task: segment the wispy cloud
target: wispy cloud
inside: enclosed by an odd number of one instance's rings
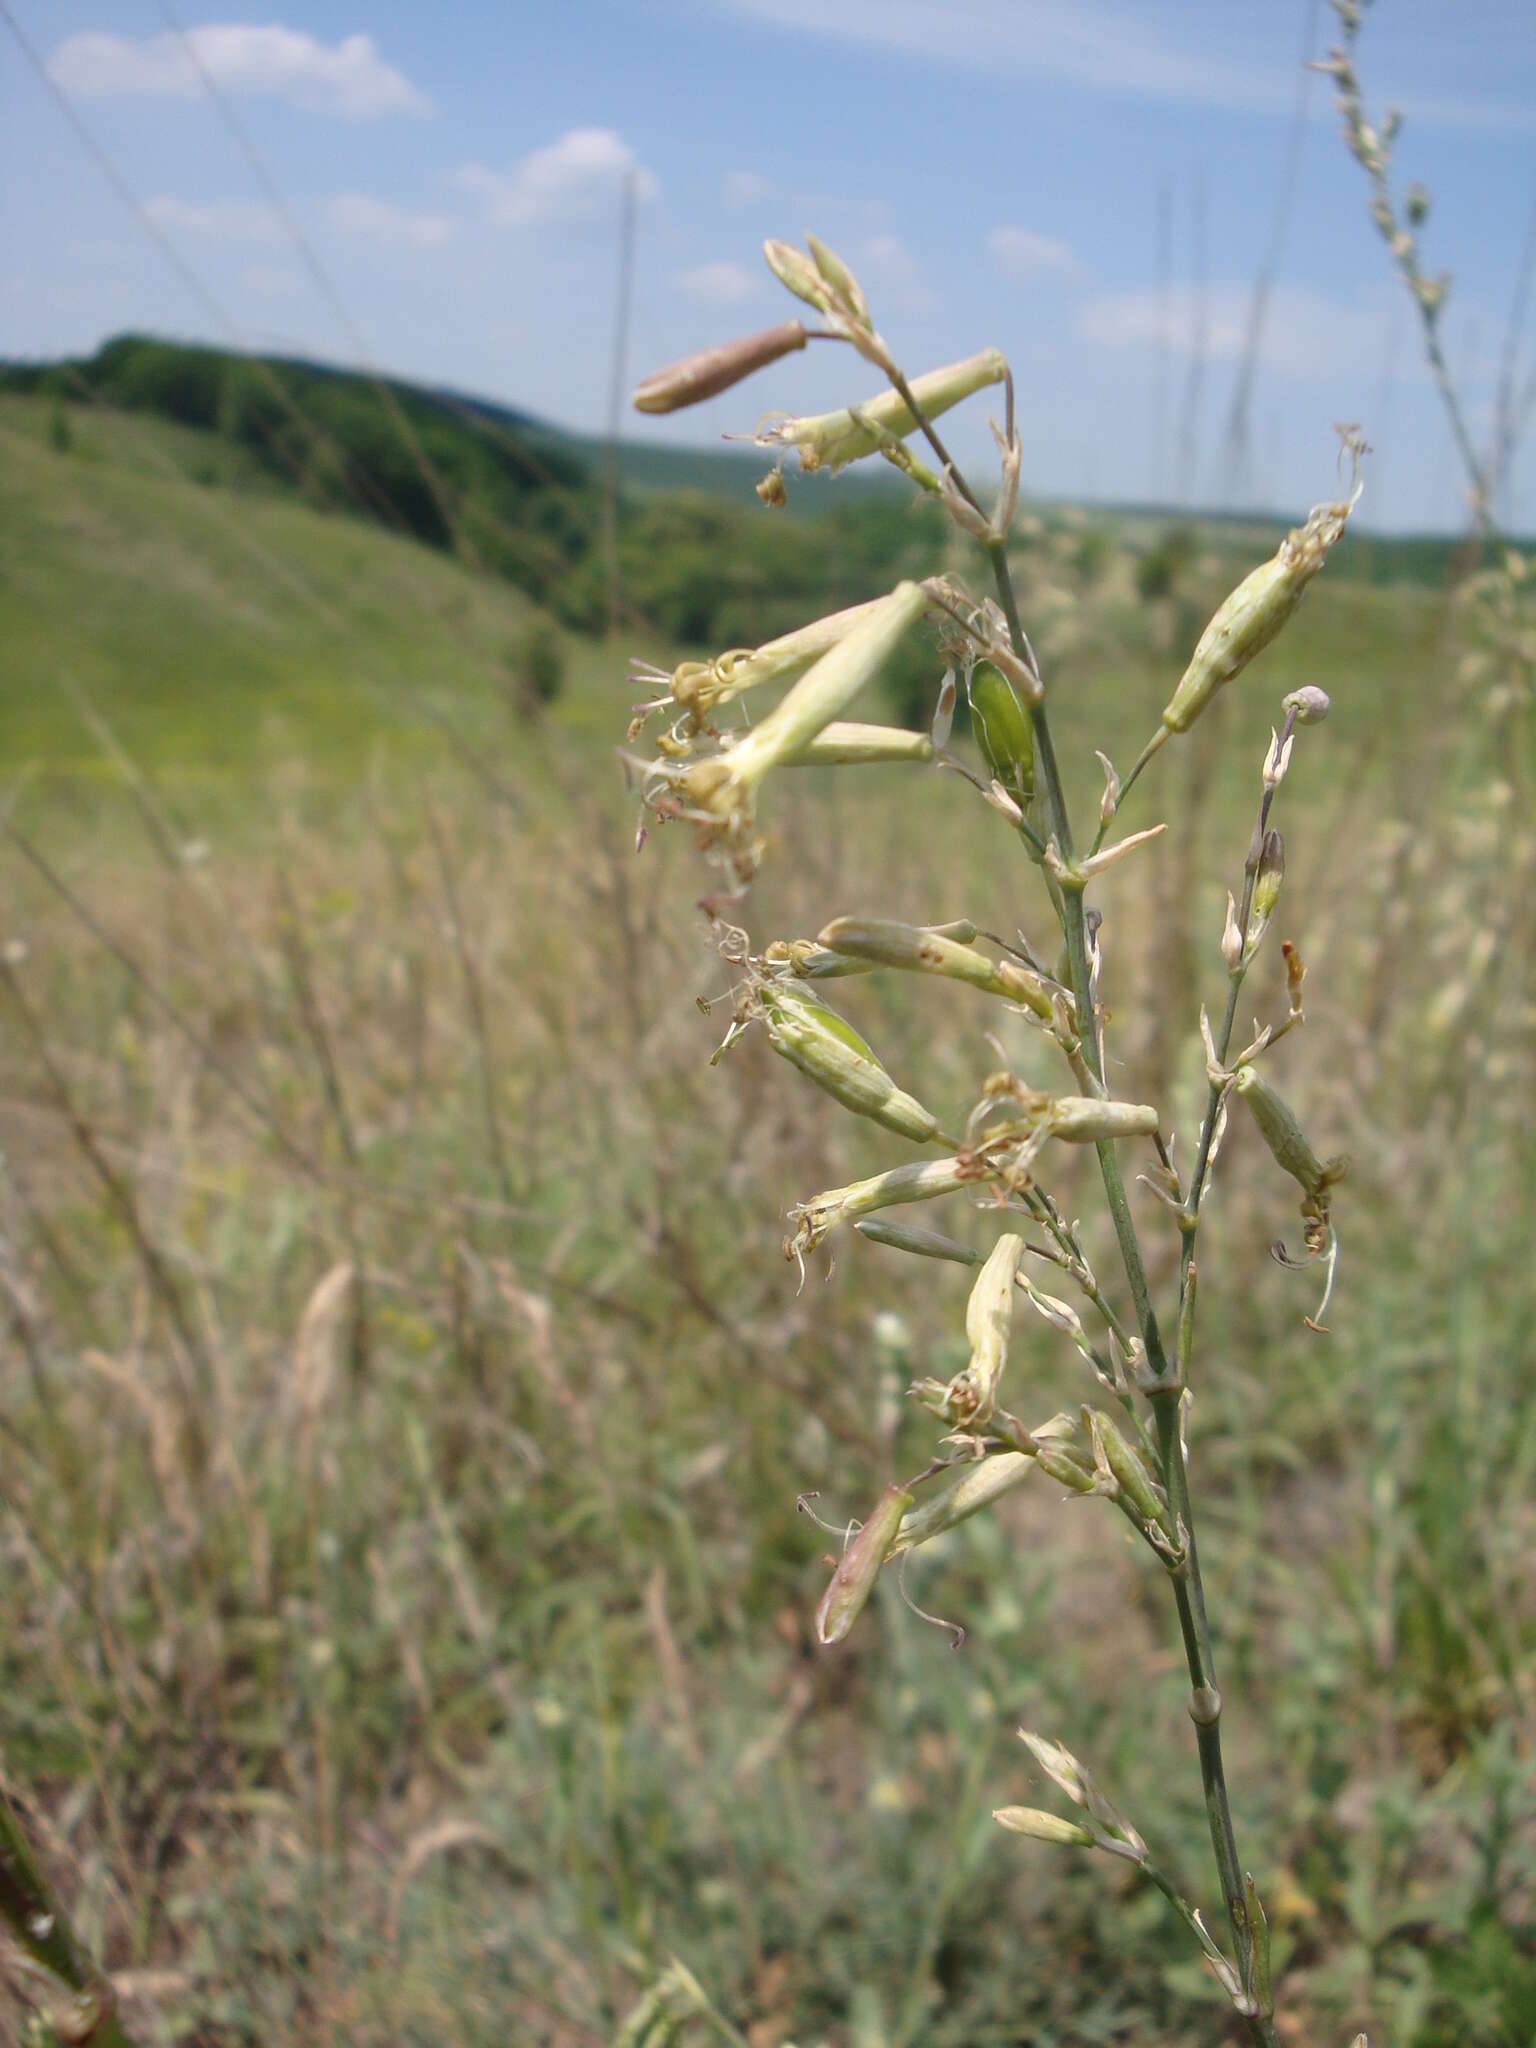
[[[1108,292],[1089,297],[1077,308],[1076,329],[1079,339],[1108,349],[1141,351],[1164,345],[1175,355],[1191,355],[1200,347],[1211,361],[1235,360],[1246,351],[1253,292],[1250,282],[1215,282],[1201,300],[1189,287]],[[1336,302],[1298,285],[1280,284],[1273,293],[1257,356],[1267,368],[1290,377],[1335,377],[1343,364],[1376,366],[1382,355],[1385,331],[1381,309]]]
[[[1296,105],[1295,50],[1268,61],[1250,54],[1256,9],[1130,5],[1124,0],[967,0],[962,9],[954,0],[842,0],[833,8],[821,0],[716,0],[728,10],[771,22],[778,28],[895,52],[939,67],[1019,74],[1037,85],[1052,83],[1125,98],[1286,117]],[[1402,105],[1419,126],[1523,130],[1536,127],[1536,108],[1522,102],[1404,95],[1382,79],[1383,101]],[[1320,89],[1311,95],[1312,118],[1332,118],[1328,95]]]
[[[723,181],[722,194],[726,206],[734,210],[741,209],[761,202],[771,194],[774,188],[771,180],[756,171],[737,170],[727,173]]]
[[[889,231],[869,236],[847,253],[850,264],[866,291],[877,296],[884,305],[909,313],[926,310],[935,303],[934,295],[924,278],[918,261],[899,236]]]
[[[727,307],[739,305],[762,294],[763,278],[743,265],[732,261],[712,261],[690,268],[679,275],[677,282],[685,293],[710,304]]]
[[[1177,47],[1158,35],[1149,15],[1083,0],[970,0],[960,19],[951,0],[844,0],[832,9],[819,0],[723,0],[733,10],[767,19],[780,27],[882,47],[950,68],[1023,71],[1038,81],[1049,80],[1138,97],[1284,111],[1294,102],[1294,84],[1224,61],[1199,49]]]
[[[1005,224],[997,227],[988,235],[988,248],[999,270],[1010,279],[1031,280],[1053,276],[1069,279],[1079,275],[1079,266],[1066,243],[1022,226]]]
[[[303,110],[361,120],[396,114],[427,115],[432,103],[380,55],[371,37],[357,33],[328,46],[307,33],[280,25],[233,23],[191,27],[185,35],[161,34],[139,39],[98,32],[76,34],[61,42],[48,60],[49,75],[62,90],[82,99],[133,97],[195,99],[203,90],[200,67],[220,90],[234,95],[271,97]]]
[[[639,199],[648,200],[656,196],[657,182],[622,137],[612,129],[584,128],[569,130],[554,142],[527,155],[509,175],[472,162],[453,175],[455,186],[479,201],[485,218],[493,225],[518,228],[552,224],[574,226],[613,219],[622,182],[633,175]]]
[[[263,201],[241,199],[221,199],[206,201],[189,201],[173,195],[156,195],[145,202],[145,212],[156,225],[171,233],[184,233],[227,241],[274,243],[282,238],[283,229],[273,209]]]
[[[417,248],[441,247],[461,231],[462,223],[449,215],[399,206],[363,193],[339,194],[326,201],[325,214],[328,223],[339,232],[366,238],[388,245]]]

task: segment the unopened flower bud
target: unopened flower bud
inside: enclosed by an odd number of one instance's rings
[[[1161,1529],[1166,1536],[1173,1538],[1174,1527],[1165,1496],[1138,1452],[1125,1438],[1107,1412],[1084,1407],[1083,1418],[1092,1438],[1096,1464],[1108,1473],[1143,1524]]]
[[[910,1254],[975,1267],[983,1262],[980,1253],[941,1233],[872,1216],[854,1225],[860,1235],[875,1243]]]
[[[915,1141],[923,1143],[937,1134],[937,1120],[913,1097],[900,1090],[869,1047],[850,1024],[804,986],[790,981],[767,981],[755,997],[772,1047],[845,1107]]]
[[[856,408],[815,416],[781,419],[762,428],[755,437],[759,446],[796,448],[805,471],[826,467],[835,470],[878,451],[883,434],[901,439],[914,431],[917,421],[898,391],[886,389]],[[924,374],[912,380],[911,390],[926,418],[934,418],[986,386],[1001,382],[1007,367],[999,351],[989,348],[970,358]]]
[[[806,240],[817,270],[860,324],[868,326],[870,319],[868,304],[858,282],[842,259],[815,235],[807,233]]]
[[[1294,715],[1297,724],[1319,724],[1327,715],[1331,707],[1331,701],[1327,693],[1317,685],[1306,685],[1286,695],[1282,700],[1282,710]]]
[[[817,1608],[815,1618],[815,1639],[826,1648],[843,1640],[872,1593],[881,1568],[889,1554],[903,1515],[914,1505],[914,1496],[894,1483],[886,1488],[867,1520],[845,1550]]]
[[[1057,1443],[1043,1443],[1038,1446],[1037,1462],[1048,1477],[1072,1493],[1087,1495],[1094,1493],[1094,1473],[1081,1454],[1069,1446]]]
[[[1019,1733],[1035,1762],[1069,1799],[1088,1813],[1095,1845],[1125,1856],[1139,1862],[1147,1856],[1146,1844],[1135,1829],[1101,1791],[1089,1770],[1070,1752],[1062,1746],[1021,1728]]]
[[[832,291],[811,258],[793,245],[780,240],[770,239],[763,244],[764,258],[774,275],[791,293],[825,314],[832,310]]]
[[[1305,589],[1343,533],[1355,498],[1314,508],[1304,526],[1289,533],[1274,557],[1254,570],[1223,602],[1203,633],[1177,690],[1162,714],[1162,722],[1172,733],[1186,732],[1216,694],[1276,637],[1300,602]]]
[[[1244,946],[1243,935],[1238,922],[1236,902],[1230,890],[1227,897],[1227,910],[1221,942],[1221,953],[1229,972],[1235,970],[1242,961]]]
[[[773,327],[691,355],[646,378],[635,390],[631,398],[635,409],[648,414],[664,414],[684,409],[721,393],[760,369],[806,347],[807,331],[799,320],[792,319]]]
[[[1034,793],[1034,737],[1031,722],[1007,678],[995,662],[985,659],[975,663],[967,682],[973,732],[988,769],[1021,808],[1027,810]]]
[[[1090,1848],[1095,1847],[1095,1838],[1089,1831],[1078,1824],[1043,1810],[1015,1806],[994,1810],[993,1819],[1010,1831],[1030,1838],[1062,1845]]]
[[[1404,208],[1407,219],[1415,227],[1422,226],[1429,214],[1431,201],[1429,192],[1421,183],[1415,182],[1409,186],[1404,199]]]

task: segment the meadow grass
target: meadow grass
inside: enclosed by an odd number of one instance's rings
[[[13,842],[5,852],[11,976],[0,1025],[0,1240],[7,1337],[0,1393],[0,1750],[7,1787],[143,2040],[603,2043],[676,1955],[753,2048],[1226,2041],[1231,2015],[1195,1961],[1169,1961],[1158,1902],[996,1830],[990,1809],[1028,1786],[1014,1727],[1071,1725],[1169,1864],[1198,1883],[1204,1822],[1196,1788],[1160,1761],[1188,1740],[1176,1645],[1130,1538],[1029,1488],[923,1555],[916,1597],[971,1631],[958,1655],[881,1588],[875,1622],[834,1658],[809,1640],[828,1544],[794,1509],[808,1487],[834,1518],[858,1510],[927,1436],[899,1398],[911,1373],[955,1371],[965,1284],[858,1243],[802,1292],[774,1252],[789,1203],[881,1159],[749,1041],[725,1078],[706,1064],[721,1031],[678,998],[722,990],[670,831],[639,858],[609,743],[626,710],[623,649],[571,641],[565,694],[534,719],[508,683],[527,602],[438,554],[260,492],[175,478],[144,447],[196,461],[198,437],[87,413],[61,453],[36,402],[5,400],[0,803],[140,971],[136,981]],[[1368,2027],[1399,2048],[1518,2048],[1536,2033],[1535,1607],[1528,1574],[1536,1472],[1529,912],[1480,947],[1508,766],[1455,673],[1467,623],[1443,593],[1366,587],[1328,569],[1284,637],[1135,791],[1125,823],[1179,818],[1163,847],[1104,878],[1122,1095],[1163,1101],[1192,1136],[1206,1086],[1193,1015],[1221,990],[1221,891],[1240,871],[1259,765],[1280,695],[1321,681],[1334,714],[1280,793],[1308,980],[1307,1059],[1276,1065],[1312,1130],[1355,1162],[1339,1205],[1348,1258],[1327,1340],[1266,1248],[1295,1218],[1252,1131],[1233,1129],[1217,1175],[1198,1387],[1203,1534],[1249,1852],[1261,1870],[1297,2043]],[[827,905],[1046,933],[1028,870],[998,866],[992,817],[959,779],[931,776],[918,837],[880,769],[869,786],[804,773],[771,802],[758,928],[808,936]],[[1215,528],[1169,599],[1136,597],[1131,536],[1086,574],[1072,523],[1046,522],[1017,555],[1073,796],[1097,799],[1089,735],[1143,733],[1241,553]],[[879,978],[847,1001],[891,1067],[954,1110],[988,1054],[927,991]],[[205,857],[159,859],[130,792],[56,683],[71,676]],[[1015,1351],[1042,1414],[1080,1393],[1076,1360],[1042,1330]],[[1185,1032],[1136,1025],[1151,980],[1184,995]],[[61,1090],[120,1182],[115,1194],[70,1135]],[[1178,1238],[1137,1203],[1163,1281]],[[122,1187],[170,1288],[134,1249]],[[1090,1185],[1070,1164],[1055,1188],[1069,1214]]]

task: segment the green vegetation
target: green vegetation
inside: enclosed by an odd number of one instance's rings
[[[1189,1739],[1175,1644],[1111,1518],[1022,1493],[914,1565],[914,1596],[971,1630],[956,1656],[883,1586],[843,1652],[811,1648],[828,1540],[794,1511],[807,1487],[833,1520],[864,1508],[927,1433],[898,1398],[913,1374],[954,1372],[966,1281],[861,1242],[804,1289],[772,1255],[790,1201],[872,1167],[881,1143],[819,1109],[760,1045],[709,1069],[727,1012],[704,1022],[678,994],[725,992],[687,896],[698,875],[681,827],[654,833],[639,861],[611,747],[628,707],[623,654],[736,642],[804,617],[807,579],[768,623],[746,578],[709,599],[696,565],[730,519],[820,560],[826,607],[899,575],[915,535],[884,499],[868,524],[637,493],[625,588],[657,630],[627,625],[622,651],[541,619],[524,587],[287,481],[226,432],[74,401],[60,451],[51,392],[0,398],[0,807],[138,967],[126,972],[15,843],[8,847],[1,1034],[0,1749],[7,1789],[139,2041],[602,2044],[677,1956],[754,2048],[1227,2041],[1225,2001],[1195,1963],[1170,1962],[1159,1903],[994,1827],[990,1807],[1031,1790],[1016,1724],[1090,1730],[1095,1764],[1172,1866],[1194,1877],[1205,1853],[1199,1792],[1162,1761]],[[1135,790],[1125,822],[1180,819],[1158,852],[1105,878],[1118,944],[1105,966],[1128,1098],[1163,1101],[1192,1133],[1205,1096],[1199,1048],[1131,1020],[1150,981],[1189,1010],[1223,990],[1217,874],[1242,864],[1257,770],[1282,693],[1318,681],[1334,695],[1327,740],[1284,788],[1308,979],[1309,1059],[1283,1071],[1309,1131],[1354,1159],[1333,1338],[1311,1337],[1267,1244],[1295,1220],[1260,1141],[1236,1120],[1218,1169],[1198,1415],[1206,1550],[1250,1856],[1263,1871],[1286,2005],[1309,2042],[1363,2028],[1401,2048],[1523,2048],[1536,2024],[1534,1317],[1529,833],[1511,843],[1530,742],[1475,652],[1482,613],[1436,583],[1372,588],[1346,540],[1284,636]],[[1274,537],[1206,524],[1168,596],[1142,597],[1136,568],[1165,521],[1023,521],[1014,567],[1053,689],[1058,748],[1079,809],[1098,798],[1089,734],[1151,724],[1203,616]],[[1031,877],[997,861],[995,821],[959,778],[929,774],[918,834],[882,768],[829,803],[814,773],[775,795],[754,917],[785,934],[811,930],[826,900],[1044,935]],[[843,1006],[898,1074],[961,1111],[985,1044],[957,1041],[932,993],[875,980]],[[555,632],[566,685],[535,722],[510,700],[508,651]],[[1043,1414],[1081,1394],[1071,1353],[1043,1337],[1013,1362]],[[910,650],[911,715],[931,705],[939,661]],[[148,781],[128,781],[81,711],[89,709]],[[813,477],[791,499],[861,502]],[[1087,1214],[1087,1165],[1059,1189]]]

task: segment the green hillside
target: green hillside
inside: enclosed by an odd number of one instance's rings
[[[739,991],[696,908],[707,879],[686,827],[655,828],[641,856],[615,756],[630,711],[625,659],[753,640],[958,553],[900,498],[803,487],[804,512],[637,489],[624,512],[624,637],[575,631],[571,591],[604,595],[598,527],[541,525],[540,490],[499,502],[514,531],[580,540],[546,604],[465,539],[488,479],[442,420],[433,463],[460,491],[451,532],[398,530],[319,462],[293,476],[236,432],[55,385],[0,394],[0,810],[41,860],[7,843],[0,1032],[0,1500],[0,1737],[6,1779],[142,2043],[604,2048],[675,1954],[754,2048],[975,2048],[1030,2039],[1212,2046],[1230,2037],[1218,1991],[1128,1871],[1002,1835],[991,1808],[1035,1796],[1018,1722],[1069,1736],[1214,1920],[1185,1686],[1158,1579],[1105,1504],[1026,1488],[920,1557],[908,1591],[971,1632],[959,1656],[884,1584],[844,1651],[813,1652],[809,1625],[835,1543],[795,1510],[808,1488],[836,1526],[933,1450],[907,1381],[964,1365],[965,1273],[855,1240],[798,1282],[779,1250],[788,1205],[893,1162],[891,1134],[838,1113],[753,1033],[712,1067]],[[1372,589],[1349,537],[1280,638],[1130,793],[1125,825],[1170,829],[1096,882],[1117,1093],[1164,1106],[1183,1162],[1208,1091],[1197,1017],[1223,996],[1221,940],[1280,694],[1307,681],[1334,695],[1276,797],[1288,864],[1276,930],[1245,994],[1267,1019],[1284,1014],[1283,934],[1307,957],[1307,1020],[1273,1070],[1321,1148],[1355,1159],[1337,1199],[1344,1257],[1327,1339],[1301,1323],[1317,1292],[1269,1255],[1298,1236],[1297,1191],[1235,1114],[1202,1236],[1191,1439],[1239,1801],[1297,2040],[1501,2048],[1532,2038],[1531,1505],[1536,1456],[1528,1159],[1530,900],[1519,709],[1463,661],[1487,623],[1431,585]],[[1273,540],[1272,529],[1058,510],[1021,517],[1013,563],[1077,817],[1099,803],[1098,744],[1129,764],[1214,605]],[[757,947],[842,913],[952,919],[1042,945],[1051,914],[1040,876],[971,783],[947,769],[775,774],[763,792],[764,869],[739,915]],[[958,1127],[1000,1053],[1049,1082],[1045,1042],[979,993],[875,974],[838,995],[895,1075]],[[1020,1319],[1010,1373],[1030,1417],[1073,1411],[1094,1386],[1060,1329]],[[1088,1156],[1049,1161],[1051,1191],[1124,1311]],[[926,717],[940,661],[920,634],[868,710]],[[1153,1288],[1172,1298],[1178,1233],[1136,1182]],[[340,431],[362,389],[305,386]],[[974,1241],[994,1220],[955,1202],[939,1221]],[[586,468],[560,503],[593,511]]]

